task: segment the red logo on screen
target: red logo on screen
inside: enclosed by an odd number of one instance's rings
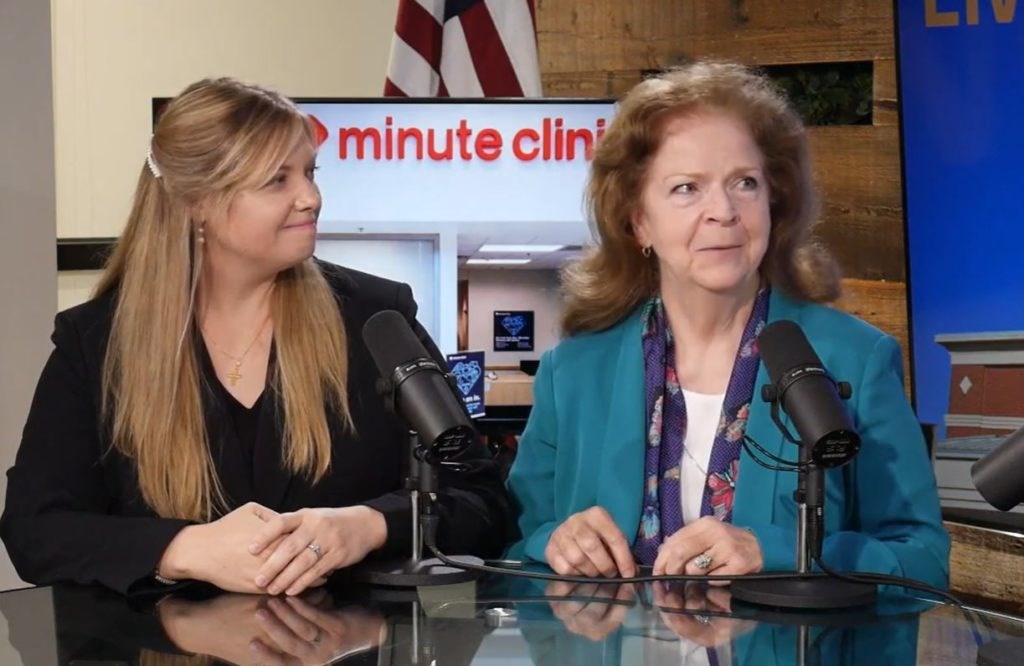
[[[329,138],[329,132],[319,119],[312,115],[309,115],[310,120],[313,127],[318,148]]]
[[[339,160],[416,160],[445,161],[478,159],[484,161],[498,160],[507,150],[519,161],[572,161],[579,158],[592,160],[594,145],[605,133],[606,119],[597,118],[593,127],[567,127],[562,117],[544,117],[537,126],[520,128],[505,134],[493,127],[474,128],[467,118],[458,120],[457,126],[440,128],[396,125],[393,116],[385,116],[383,126],[337,127]]]

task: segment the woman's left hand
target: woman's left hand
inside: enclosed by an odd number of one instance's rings
[[[685,526],[662,543],[653,567],[653,575],[740,575],[762,571],[763,557],[757,538],[749,531],[720,521],[713,517],[707,516]],[[725,585],[728,581],[714,581],[715,585]]]
[[[365,505],[340,508],[310,508],[283,514],[271,519],[258,533],[249,548],[250,554],[257,555],[281,536],[288,535],[259,569],[254,583],[271,595],[284,593],[295,596],[335,570],[349,566],[363,560],[368,553],[384,545],[387,537],[387,528],[383,514]]]

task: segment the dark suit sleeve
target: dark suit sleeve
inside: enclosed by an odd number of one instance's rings
[[[441,469],[439,473],[439,512],[441,516],[438,538],[440,549],[447,554],[469,554],[484,557],[498,556],[504,548],[507,539],[509,522],[509,510],[507,497],[497,461],[490,456],[481,442],[479,440],[456,460],[469,466],[469,471],[459,472]],[[411,548],[412,519],[409,496],[406,491],[397,491],[364,503],[384,514],[388,530],[388,540],[384,550],[391,554],[404,554]],[[426,349],[444,369],[448,363],[426,331],[415,318],[417,307],[408,284],[400,284],[395,299],[394,309],[403,314]]]
[[[52,339],[55,345],[38,383],[14,466],[8,472],[6,503],[0,526],[0,534],[19,575],[27,582],[42,585],[58,582],[97,583],[125,594],[134,582],[147,583],[166,546],[188,522],[141,516],[135,517],[108,514],[114,502],[102,471],[101,456],[117,454],[101,450],[98,407],[89,386],[82,340],[71,319],[58,314]]]

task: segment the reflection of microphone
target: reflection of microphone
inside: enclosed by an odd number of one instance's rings
[[[842,401],[850,395],[850,384],[835,382],[829,375],[798,325],[792,321],[780,320],[766,326],[757,339],[759,351],[773,385],[763,387],[763,397],[767,402],[777,401],[793,421],[803,446],[810,447],[810,460],[823,467],[836,467],[848,463],[860,450],[860,438]]]
[[[979,492],[988,503],[999,510],[1007,511],[1024,502],[1024,427],[1006,437],[1004,441],[974,464],[971,469],[972,481]]]
[[[402,315],[392,309],[374,314],[363,326],[362,337],[382,377],[381,386],[383,393],[390,396],[394,410],[419,436],[421,444],[429,451],[432,457],[443,460],[455,457],[474,442],[475,433],[463,406],[452,390],[446,374],[424,347]]]

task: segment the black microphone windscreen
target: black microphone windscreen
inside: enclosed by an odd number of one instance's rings
[[[409,322],[397,311],[382,311],[369,318],[362,329],[362,336],[370,354],[378,368],[383,381],[377,386],[388,399],[388,408],[402,418],[433,458],[447,460],[457,456],[474,442],[475,433],[463,404],[450,384],[442,362],[432,357],[413,331]]]
[[[757,338],[759,353],[772,383],[778,382],[785,373],[794,368],[809,365],[820,366],[821,362],[801,329],[794,321],[780,320],[767,325]]]
[[[994,449],[974,464],[971,469],[972,481],[979,492],[988,503],[999,510],[1008,511],[1024,502],[1024,427],[1009,435],[1008,437]]]
[[[412,330],[407,320],[395,310],[385,310],[375,314],[367,320],[362,330],[362,337],[382,377],[390,378],[396,367],[415,359],[432,357]]]

